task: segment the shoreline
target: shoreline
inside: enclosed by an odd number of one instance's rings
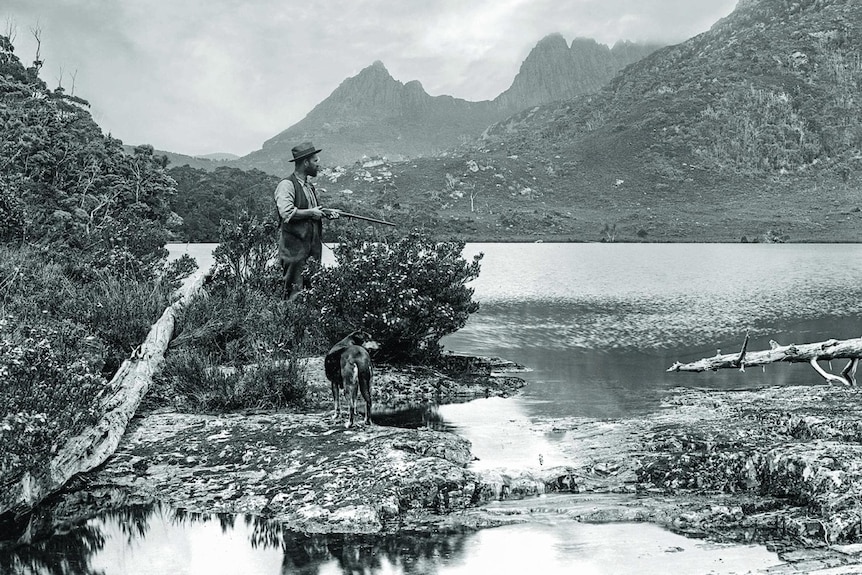
[[[562,434],[566,464],[548,468],[471,469],[470,443],[456,432],[360,425],[349,430],[331,420],[327,386],[316,357],[306,367],[319,375],[310,383],[317,406],[311,413],[186,414],[168,410],[137,414],[113,456],[97,469],[77,478],[38,513],[45,532],[133,504],[158,503],[186,512],[250,514],[281,523],[285,529],[308,534],[374,534],[459,532],[553,519],[602,524],[648,522],[680,535],[722,543],[763,545],[796,564],[828,556],[835,565],[862,563],[861,552],[851,545],[862,509],[854,504],[855,487],[862,479],[862,407],[855,407],[856,388],[813,387],[772,387],[742,391],[677,388],[668,391],[659,411],[642,417],[607,420],[575,418],[538,422],[534,432]],[[377,388],[381,397],[409,385],[414,395],[407,402],[432,398],[457,402],[479,397],[506,397],[517,393],[524,381],[490,367],[486,359],[476,364],[466,355],[458,360],[481,370],[460,384],[438,372],[383,368]],[[499,370],[518,367],[500,361]]]
[[[329,386],[324,380],[310,393],[313,413],[251,412],[223,415],[184,414],[174,410],[136,414],[116,454],[96,469],[72,480],[27,527],[48,532],[111,508],[120,509],[136,501],[158,501],[177,509],[203,513],[247,513],[269,518],[302,533],[360,533],[455,532],[559,517],[583,523],[648,522],[687,536],[718,541],[759,543],[790,557],[825,551],[856,557],[845,542],[859,540],[862,522],[855,485],[862,482],[862,454],[855,449],[862,441],[862,419],[855,409],[855,389],[792,387],[761,389],[743,393],[684,390],[668,392],[664,408],[649,417],[612,420],[562,419],[535,425],[565,436],[569,458],[553,468],[475,469],[470,444],[457,432],[378,427],[345,431],[328,420]],[[380,369],[375,404],[457,403],[483,397],[508,397],[519,388],[493,376],[493,366],[460,382],[419,367],[402,372]],[[320,358],[313,359],[308,368],[322,378]],[[550,493],[565,493],[564,500],[536,497]],[[652,244],[689,242],[615,242]]]

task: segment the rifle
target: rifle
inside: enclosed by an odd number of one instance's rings
[[[365,216],[363,216],[339,210],[328,208],[323,208],[324,213],[328,213],[337,212],[340,217],[344,217],[362,220],[367,221],[374,223],[382,224],[395,227],[396,224],[382,220],[377,219]]]

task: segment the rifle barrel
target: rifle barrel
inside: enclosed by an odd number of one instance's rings
[[[396,224],[386,221],[365,216],[363,216],[343,211],[339,211],[340,216],[362,220],[386,225],[395,227]]]

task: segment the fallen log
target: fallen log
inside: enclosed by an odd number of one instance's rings
[[[747,334],[741,352],[733,354],[720,354],[688,363],[675,362],[666,372],[695,372],[714,371],[727,368],[737,368],[743,371],[747,367],[783,362],[808,363],[828,382],[844,385],[855,385],[855,373],[858,362],[862,357],[862,338],[842,340],[831,339],[823,342],[783,346],[771,340],[771,349],[752,352],[747,352],[748,336]],[[822,369],[817,362],[835,359],[849,359],[848,363],[839,375],[832,374]]]
[[[11,514],[17,519],[25,516],[44,499],[64,486],[74,475],[91,470],[105,462],[115,451],[128,425],[150,385],[154,373],[161,364],[172,335],[176,313],[200,287],[206,279],[206,274],[202,274],[195,281],[188,284],[182,289],[180,299],[165,309],[160,319],[153,324],[145,340],[120,367],[108,385],[102,397],[103,416],[96,425],[69,439],[57,452],[47,466],[25,472],[16,482],[6,486],[0,496],[0,516]],[[29,537],[28,529],[21,538],[24,543]]]

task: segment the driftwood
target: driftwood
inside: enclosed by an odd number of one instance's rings
[[[783,346],[771,340],[771,349],[761,351],[747,352],[749,338],[747,334],[741,351],[733,354],[722,354],[685,364],[678,362],[666,370],[670,372],[699,372],[730,368],[737,368],[743,371],[746,367],[761,366],[772,363],[785,362],[809,363],[827,382],[845,385],[856,385],[855,373],[858,362],[862,357],[862,338],[842,340],[831,339],[823,342]],[[825,371],[817,362],[835,359],[845,359],[849,360],[839,376]]]
[[[172,335],[176,312],[205,281],[206,275],[202,274],[196,280],[185,287],[179,300],[166,308],[158,321],[152,325],[149,333],[145,340],[121,366],[108,385],[102,397],[103,416],[97,424],[65,442],[47,466],[29,471],[12,484],[5,486],[0,496],[0,516],[10,513],[17,517],[24,516],[46,497],[58,490],[74,475],[91,470],[103,463],[112,455],[150,385],[153,373],[160,366]],[[29,534],[25,533],[22,539],[26,540]]]

